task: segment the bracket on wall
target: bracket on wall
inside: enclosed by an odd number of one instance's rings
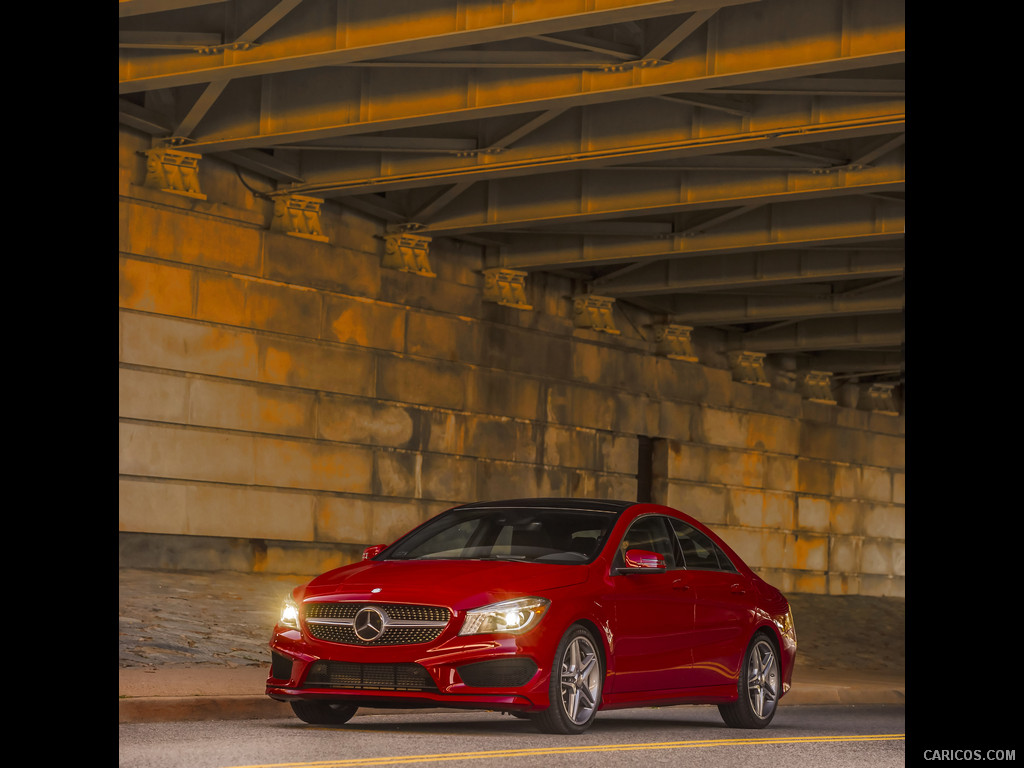
[[[274,211],[271,229],[292,236],[322,242],[328,242],[329,238],[323,234],[320,218],[321,207],[324,201],[321,199],[296,195],[282,195],[274,198]]]
[[[525,280],[527,272],[501,268],[483,269],[484,281],[484,299],[501,305],[524,310],[531,310],[533,305],[528,304],[525,293]]]
[[[691,335],[693,328],[690,326],[674,324],[663,324],[655,326],[655,352],[671,359],[680,360],[697,363],[698,359],[693,350]]]
[[[381,264],[386,268],[417,274],[426,277],[437,277],[431,269],[429,261],[429,246],[431,241],[430,237],[412,234],[408,232],[397,232],[384,235],[385,249]]]
[[[614,303],[614,298],[588,294],[582,294],[573,297],[573,318],[575,327],[590,329],[616,335],[621,332],[616,328],[612,314]]]
[[[865,404],[866,409],[875,412],[898,416],[899,412],[896,404],[894,391],[897,385],[893,383],[874,383],[867,386],[861,396]]]
[[[813,401],[833,405],[837,403],[832,393],[832,372],[816,371],[804,371],[799,377],[798,390],[802,396]]]
[[[158,148],[145,151],[146,159],[146,175],[144,186],[205,201],[206,197],[200,190],[198,175],[198,166],[201,155],[168,148]]]
[[[728,352],[728,358],[734,381],[762,386],[771,386],[766,376],[764,364],[766,355],[762,353],[740,350]]]

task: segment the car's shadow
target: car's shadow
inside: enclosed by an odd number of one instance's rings
[[[295,729],[308,729],[389,733],[408,733],[476,735],[507,738],[511,733],[561,739],[568,737],[539,732],[528,719],[491,713],[446,713],[431,715],[399,715],[377,714],[357,716],[343,725],[310,725],[297,720],[284,722],[280,727]],[[691,708],[677,710],[656,710],[652,716],[633,716],[616,713],[600,714],[586,733],[597,734],[663,732],[666,727],[700,730],[712,729],[737,734],[752,734],[760,731],[742,731],[727,727],[715,711],[696,712]],[[774,723],[769,730],[785,730],[785,726],[777,727]]]

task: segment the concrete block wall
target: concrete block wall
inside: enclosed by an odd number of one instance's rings
[[[689,433],[655,441],[654,460],[658,499],[697,516],[723,536],[744,560],[768,580],[786,591],[826,594],[858,594],[905,597],[905,474],[902,422],[897,418],[791,398],[765,398],[759,411],[735,407],[700,407]]]
[[[719,530],[771,581],[794,591],[902,594],[902,419],[801,401],[799,395],[732,382],[719,344],[702,339],[701,365],[657,357],[639,329],[651,318],[635,317],[617,337],[572,326],[569,280],[535,275],[527,280],[532,312],[503,307],[483,301],[483,253],[462,243],[437,240],[430,247],[434,279],[381,267],[383,224],[339,205],[325,204],[321,222],[328,244],[268,230],[273,205],[256,194],[258,176],[244,181],[229,167],[204,159],[200,176],[206,201],[144,187],[145,136],[123,129],[120,162],[120,533],[122,565],[184,568],[219,568],[309,574],[356,559],[365,545],[386,542],[447,507],[466,500],[553,495],[635,498],[639,435],[655,438],[655,498],[693,512]]]

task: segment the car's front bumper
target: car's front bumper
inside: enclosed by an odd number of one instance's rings
[[[298,631],[277,629],[271,642],[272,664],[266,687],[266,695],[278,700],[311,699],[344,701],[368,707],[430,707],[485,708],[518,711],[542,710],[549,706],[548,684],[550,675],[543,660],[551,655],[543,653],[543,632],[524,641],[524,637],[485,635],[462,637],[447,634],[434,643],[384,646],[362,646],[316,641]]]

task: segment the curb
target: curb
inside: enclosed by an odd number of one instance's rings
[[[132,723],[177,722],[212,720],[266,719],[292,717],[291,709],[286,703],[273,700],[263,695],[247,695],[242,696],[146,697],[119,699],[119,724]]]
[[[873,683],[858,685],[844,685],[806,684],[795,684],[781,701],[780,705],[905,705],[905,688]]]

